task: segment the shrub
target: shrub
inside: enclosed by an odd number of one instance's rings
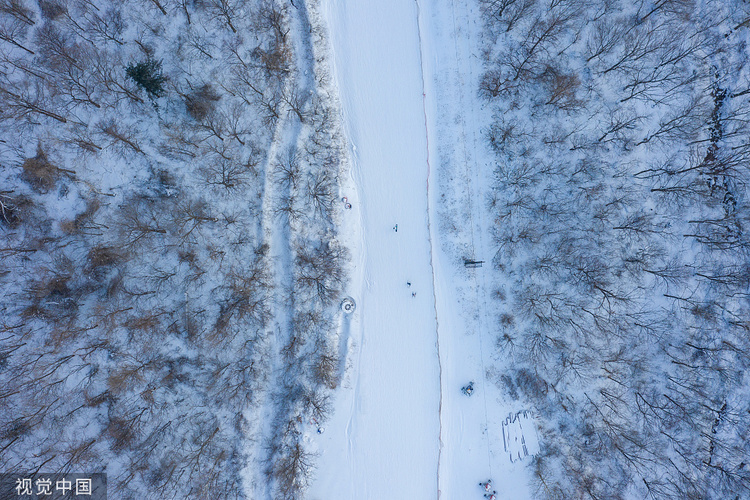
[[[220,98],[220,97],[210,84],[206,84],[185,97],[185,103],[188,114],[196,120],[201,121],[214,112],[215,104]]]
[[[88,264],[87,271],[95,280],[100,281],[108,274],[109,270],[121,262],[123,254],[115,248],[108,246],[99,245],[92,248],[88,253]]]
[[[53,20],[59,17],[65,13],[67,9],[64,5],[53,0],[39,0],[39,7],[43,18],[49,20]]]
[[[77,234],[85,230],[89,226],[93,225],[93,218],[95,214],[99,209],[101,205],[97,199],[91,199],[86,202],[86,209],[82,212],[76,215],[74,219],[70,220],[64,220],[60,222],[60,229],[66,234],[70,235]]]
[[[335,389],[338,385],[338,361],[335,356],[327,354],[322,354],[317,360],[314,366],[314,375],[315,381],[331,389]]]
[[[61,274],[54,274],[34,284],[32,291],[33,296],[38,299],[43,299],[52,300],[59,302],[70,297],[71,289],[67,286],[72,276]]]
[[[0,225],[4,225],[11,228],[17,227],[21,221],[20,211],[19,207],[20,205],[18,200],[4,194],[0,194]]]
[[[150,58],[145,61],[135,64],[130,64],[126,69],[126,74],[148,93],[149,97],[154,98],[163,96],[166,92],[164,88],[164,84],[168,79],[162,75],[162,62]]]
[[[515,319],[513,315],[508,313],[504,313],[500,315],[500,324],[504,327],[510,327],[514,325],[515,323]]]
[[[58,168],[51,164],[45,152],[40,145],[38,147],[36,156],[24,160],[22,167],[23,171],[21,175],[22,179],[29,183],[35,190],[41,193],[45,193],[54,188],[61,172]]]
[[[78,304],[75,291],[70,289],[68,285],[71,276],[63,275],[53,275],[45,279],[33,283],[29,293],[29,305],[23,309],[21,316],[27,318],[36,317],[55,324],[63,324],[75,319],[78,312]],[[56,335],[50,335],[51,339]]]
[[[114,418],[109,420],[109,424],[107,427],[107,433],[112,440],[112,448],[117,451],[130,447],[136,436],[134,430],[131,425],[131,423],[119,418]]]
[[[576,74],[566,74],[554,67],[548,65],[539,78],[545,87],[549,97],[545,104],[552,105],[564,110],[571,110],[581,106],[584,103],[576,98],[576,92],[582,83]]]
[[[548,385],[546,381],[536,373],[526,368],[522,368],[515,371],[515,383],[517,388],[521,390],[528,398],[534,401],[539,401],[544,399],[548,391]]]

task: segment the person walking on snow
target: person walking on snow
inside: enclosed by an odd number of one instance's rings
[[[397,232],[398,230],[398,224],[396,224],[393,229],[394,229],[394,232]]]
[[[464,394],[468,396],[471,396],[473,392],[474,388],[474,382],[472,381],[461,389]],[[488,486],[489,484],[489,480],[488,482],[484,484],[480,483],[481,486],[482,484],[485,488],[485,491],[489,491],[487,484]]]

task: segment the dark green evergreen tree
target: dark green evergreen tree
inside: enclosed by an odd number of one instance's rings
[[[150,58],[145,61],[135,64],[130,64],[126,69],[126,74],[147,92],[150,97],[154,98],[163,96],[166,92],[163,86],[167,79],[162,73],[162,62]]]

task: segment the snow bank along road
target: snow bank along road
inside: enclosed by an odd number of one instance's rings
[[[458,72],[464,70],[459,62],[472,48],[476,35],[454,43],[457,20],[451,0],[418,3],[414,0],[323,0],[333,49],[334,77],[338,85],[352,158],[352,175],[346,195],[356,202],[349,221],[355,266],[351,294],[358,303],[351,327],[351,362],[325,433],[314,438],[319,455],[317,474],[308,497],[318,500],[481,498],[478,481],[487,479],[502,456],[501,421],[507,414],[496,393],[485,390],[480,330],[486,330],[486,313],[474,291],[466,300],[475,306],[465,315],[459,312],[457,279],[476,289],[476,283],[456,271],[454,259],[437,250],[435,166],[437,159],[435,116],[448,114],[439,108],[435,95],[450,97],[453,109],[464,105],[444,90],[435,93],[435,72]],[[456,139],[444,132],[440,139],[457,143],[455,148],[476,148],[477,132],[470,127],[470,119],[456,122]],[[453,94],[468,92],[474,100],[473,78],[445,80],[456,87]],[[519,479],[518,470],[496,468],[495,484]],[[468,399],[458,389],[472,377],[478,384],[478,395]],[[468,174],[467,191],[477,191],[477,179]],[[481,201],[468,199],[473,211],[479,216]],[[516,488],[502,489],[518,498]]]

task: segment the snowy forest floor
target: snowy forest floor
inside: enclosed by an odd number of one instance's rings
[[[337,241],[338,221],[345,209],[337,193],[343,149],[322,41],[324,30],[309,23],[316,3],[230,0],[187,1],[13,0],[0,3],[0,299],[0,468],[32,480],[41,473],[106,472],[112,498],[287,498],[303,491],[313,462],[302,440],[305,428],[327,416],[329,396],[339,383],[339,360],[345,353],[336,335],[347,252]]]

